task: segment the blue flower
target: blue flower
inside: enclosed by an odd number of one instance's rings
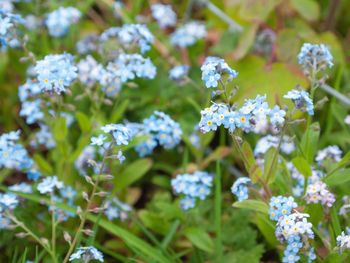
[[[184,81],[188,73],[190,67],[187,65],[180,65],[172,68],[169,72],[169,77],[172,81],[173,80],[177,82],[180,82]]]
[[[292,197],[276,196],[278,197],[273,196],[270,200],[269,207],[269,211],[270,219],[276,221],[277,221],[282,217],[291,214],[293,208],[297,207],[297,204],[294,202],[294,198]]]
[[[173,11],[171,6],[170,5],[158,4],[153,4],[151,7],[152,16],[156,19],[160,27],[163,28],[172,27],[176,25],[177,20],[177,16],[175,12]]]
[[[273,125],[279,126],[283,125],[285,120],[284,118],[286,114],[286,113],[283,109],[282,111],[278,105],[275,105],[273,109],[269,112],[270,120]]]
[[[18,204],[19,203],[16,195],[12,193],[3,193],[5,194],[0,194],[0,212],[4,211],[5,210],[12,210],[16,208]]]
[[[45,19],[45,24],[48,28],[49,32],[50,35],[54,37],[59,37],[64,36],[68,32],[70,25],[74,24],[78,22],[81,16],[81,12],[77,9],[73,7],[60,7],[60,8],[48,14],[46,21]]]
[[[320,70],[324,70],[327,67],[331,68],[333,65],[333,57],[330,52],[327,46],[323,44],[315,44],[305,43],[302,47],[300,52],[298,55],[298,60],[299,64],[303,66],[304,70],[309,73],[312,71],[316,72]]]
[[[236,78],[238,74],[235,70],[231,69],[228,65],[223,59],[216,57],[207,57],[201,67],[202,73],[202,80],[204,81],[207,88],[215,88],[218,86],[218,82],[220,81],[223,74],[226,73],[228,74],[230,79],[235,78]]]
[[[187,23],[181,27],[180,27],[170,36],[171,38],[171,42],[174,46],[178,46],[183,48],[186,47],[191,46],[195,44],[197,40],[205,38],[207,33],[205,26],[199,22],[195,21],[193,21]]]
[[[44,118],[44,114],[40,109],[42,101],[39,99],[37,99],[33,101],[24,101],[21,106],[21,111],[20,109],[19,115],[26,118],[26,123],[29,124],[33,124],[43,119]]]
[[[121,124],[108,124],[100,128],[104,133],[108,133],[112,135],[114,140],[117,145],[128,145],[129,141],[130,141],[131,137],[130,133],[127,127]]]
[[[19,43],[16,30],[17,25],[21,24],[25,21],[19,15],[13,14],[4,10],[5,9],[0,9],[0,51],[4,49],[8,46],[13,47],[17,47]]]
[[[245,177],[241,177],[237,179],[231,188],[231,192],[237,197],[238,201],[242,201],[248,199],[248,189],[247,185],[251,182],[250,178]]]
[[[42,90],[51,92],[55,92],[59,94],[62,92],[65,92],[65,87],[69,86],[75,79],[77,76],[77,69],[73,63],[73,56],[69,54],[65,53],[66,54],[52,55],[48,55],[42,60],[38,61],[34,69],[38,76],[39,84]]]
[[[39,183],[37,187],[38,191],[42,194],[51,193],[57,188],[57,189],[61,189],[64,186],[62,182],[58,180],[57,176],[51,176],[49,177],[45,177],[41,183]]]
[[[314,105],[312,100],[310,97],[309,93],[303,90],[290,90],[285,96],[284,94],[284,98],[291,99],[295,105],[296,108],[301,110],[303,111],[307,111],[309,115],[314,115]]]
[[[104,142],[107,138],[107,137],[101,134],[100,135],[96,137],[92,137],[91,139],[91,143],[89,144],[94,145],[101,146],[105,143]]]
[[[32,193],[32,186],[29,184],[22,182],[23,183],[15,184],[13,185],[8,188],[9,190],[14,191],[25,193]]]
[[[28,180],[31,180],[36,181],[41,177],[41,173],[40,172],[35,170],[30,170],[32,171],[28,171],[26,175]]]
[[[103,258],[103,254],[93,246],[88,246],[90,247],[79,247],[76,251],[76,252],[71,255],[69,259],[69,261],[72,261],[77,259],[81,259],[85,262],[89,262],[93,260],[97,260],[101,262],[104,262]]]
[[[183,174],[177,175],[177,177],[171,180],[171,184],[173,188],[175,194],[184,196],[183,197],[180,202],[180,206],[185,210],[195,207],[196,199],[203,200],[207,198],[211,191],[213,176],[207,172],[197,171],[192,174]]]

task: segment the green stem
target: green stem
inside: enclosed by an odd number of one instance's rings
[[[221,181],[221,174],[220,161],[217,161],[216,165],[215,186],[215,220],[216,240],[216,244],[217,262],[222,263],[220,262],[223,262],[222,256],[223,258],[222,239],[221,216],[222,204]]]

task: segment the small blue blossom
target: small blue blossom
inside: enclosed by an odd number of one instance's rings
[[[286,114],[286,113],[283,109],[282,111],[278,105],[275,105],[274,107],[269,113],[271,123],[276,126],[280,126],[284,124],[285,119],[284,118]]]
[[[34,134],[34,138],[30,141],[30,146],[34,148],[38,148],[41,145],[45,146],[47,149],[51,149],[55,147],[56,145],[56,143],[50,130],[48,126],[40,123],[39,126],[40,128],[41,129]]]
[[[47,15],[47,19],[45,20],[45,24],[48,28],[49,32],[50,35],[54,37],[60,37],[66,35],[68,31],[70,26],[78,22],[81,16],[81,12],[77,9],[73,7],[61,7]]]
[[[63,186],[65,187],[60,188],[60,194],[63,198],[67,199],[68,203],[68,204],[72,205],[74,201],[77,194],[76,190],[73,187],[69,186]]]
[[[126,24],[121,27],[113,27],[108,29],[102,33],[100,39],[104,42],[113,37],[117,38],[117,39],[124,48],[130,49],[134,45],[138,45],[140,49],[142,54],[149,50],[150,50],[150,46],[154,40],[154,36],[149,30],[146,25],[138,24]]]
[[[96,148],[88,144],[82,151],[77,159],[75,160],[74,165],[76,169],[81,176],[86,176],[88,171],[89,165],[89,160],[94,160],[97,154]]]
[[[284,94],[284,98],[291,99],[295,105],[296,108],[301,110],[304,111],[308,112],[309,115],[314,115],[314,105],[312,100],[310,97],[309,93],[303,90],[290,90],[285,96]]]
[[[238,201],[242,201],[248,199],[248,189],[247,185],[252,182],[251,181],[250,178],[246,177],[241,177],[237,179],[231,188],[231,192],[237,197]]]
[[[37,99],[33,101],[24,101],[21,106],[21,111],[20,109],[19,115],[26,118],[26,123],[29,124],[33,124],[43,119],[44,118],[44,114],[40,109],[42,102],[40,99]]]
[[[112,200],[108,200],[105,205],[106,209],[105,208],[104,213],[109,220],[111,221],[115,219],[119,219],[123,221],[128,218],[128,214],[132,211],[132,207],[126,203],[121,202],[118,198],[114,197]]]
[[[130,141],[131,137],[130,133],[128,129],[125,125],[119,124],[108,124],[102,127],[101,128],[101,129],[104,133],[111,134],[113,137],[117,145],[128,145],[129,141]]]
[[[170,5],[158,4],[153,4],[151,7],[152,16],[155,18],[161,28],[163,28],[172,27],[176,25],[177,20],[177,16]]]
[[[177,82],[183,82],[187,76],[188,72],[190,67],[187,65],[180,65],[172,68],[169,72],[169,78]]]
[[[238,74],[235,70],[231,69],[228,65],[223,59],[216,57],[207,57],[201,67],[202,73],[202,80],[204,81],[207,88],[216,88],[223,74],[226,73],[228,74],[230,79],[235,78],[236,78]]]
[[[0,7],[0,50],[6,49],[7,46],[13,47],[17,47],[19,43],[18,39],[16,37],[17,33],[16,32],[16,27],[24,22],[21,16],[6,11]]]
[[[256,144],[254,151],[254,155],[258,157],[264,156],[265,153],[272,147],[277,148],[279,144],[281,139],[280,136],[268,135],[267,136],[261,137]],[[288,155],[295,151],[296,147],[291,137],[284,135],[281,142],[280,147],[280,151]]]
[[[12,210],[16,208],[18,204],[19,203],[16,195],[12,193],[5,193],[1,194],[0,192],[0,212],[2,212],[6,210]]]
[[[90,247],[79,247],[76,251],[76,252],[71,255],[69,259],[69,261],[77,260],[78,259],[82,259],[84,263],[85,262],[87,263],[93,260],[97,260],[101,262],[104,262],[103,258],[103,254],[93,246],[88,246]]]
[[[298,55],[298,60],[299,64],[303,66],[304,70],[308,73],[310,73],[313,71],[318,72],[316,71],[323,70],[327,67],[331,68],[333,65],[333,57],[330,52],[327,46],[323,44],[315,44],[305,43],[302,47],[299,54]]]
[[[53,193],[56,188],[59,189],[60,189],[64,186],[62,182],[58,180],[57,176],[50,176],[44,178],[41,183],[39,183],[37,187],[38,191],[42,194],[51,193]]]
[[[73,56],[69,54],[65,53],[66,54],[48,55],[42,60],[38,61],[34,69],[38,76],[39,85],[43,91],[55,92],[58,94],[65,91],[65,87],[69,86],[72,82],[77,76],[77,69],[73,63]]]
[[[171,36],[171,43],[175,46],[181,47],[182,48],[194,45],[197,41],[206,37],[207,33],[205,26],[199,22],[195,21],[191,21],[193,22],[189,22],[182,26],[177,29]]]
[[[20,144],[16,142],[19,140],[20,131],[14,131],[9,133],[5,133],[0,136],[0,168],[5,167],[11,169],[16,169],[21,170],[30,169],[33,164],[33,160],[29,156],[27,150]]]
[[[26,175],[28,180],[31,180],[36,181],[41,177],[41,173],[39,171],[33,170],[29,170],[31,171],[28,171]]]
[[[282,217],[291,214],[293,209],[297,207],[297,205],[294,201],[294,197],[274,196],[270,199],[269,207],[269,211],[270,219],[276,221],[277,221]]]
[[[32,193],[32,186],[29,184],[22,182],[23,183],[15,184],[9,187],[9,190],[18,192],[27,193]]]
[[[27,101],[28,99],[40,94],[41,92],[41,88],[38,83],[30,79],[27,79],[26,83],[20,86],[18,90],[18,97],[19,97],[21,102]]]
[[[211,191],[213,176],[207,172],[197,171],[192,174],[183,174],[177,175],[177,177],[171,180],[171,184],[173,188],[175,194],[184,196],[183,197],[180,202],[181,207],[185,210],[187,210],[194,207],[197,199],[203,200],[207,198]]]
[[[101,134],[100,135],[96,137],[92,137],[91,139],[91,143],[89,144],[94,145],[101,146],[105,143],[104,142],[107,138],[107,137]]]

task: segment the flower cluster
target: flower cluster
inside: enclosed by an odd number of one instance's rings
[[[291,137],[285,135],[281,138],[277,136],[272,135],[268,135],[259,139],[255,147],[254,151],[254,155],[257,156],[264,156],[265,153],[272,147],[277,148],[280,142],[280,139],[282,139],[280,146],[280,148],[281,152],[286,154],[288,155],[295,151],[295,145]]]
[[[128,215],[132,210],[131,206],[130,206],[126,203],[121,202],[118,198],[114,197],[112,200],[108,200],[105,205],[105,208],[104,213],[109,220],[111,221],[115,219],[119,219],[123,221],[128,218]]]
[[[116,38],[121,45],[126,49],[130,49],[130,46],[137,45],[140,49],[142,54],[146,52],[146,51],[150,50],[150,47],[154,40],[154,36],[149,30],[146,25],[138,24],[126,24],[121,27],[112,27],[108,29],[101,34],[100,39],[102,42],[106,42],[109,38]]]
[[[69,86],[73,80],[77,77],[77,69],[73,63],[73,56],[66,53],[64,54],[47,55],[43,60],[38,61],[34,69],[38,76],[37,76],[41,89],[45,91],[54,92],[58,94],[65,91],[65,87]]]
[[[43,119],[44,118],[44,114],[41,110],[41,106],[42,102],[40,99],[37,99],[33,101],[24,101],[21,105],[21,109],[19,113],[19,115],[26,118],[26,123],[29,124],[33,124]]]
[[[272,125],[279,126],[284,123],[284,117],[286,113],[285,111],[280,109],[277,105],[272,109],[269,108],[266,100],[266,96],[262,96],[258,95],[255,100],[246,100],[242,108],[235,111],[228,108],[227,104],[218,103],[220,104],[213,103],[211,107],[201,111],[202,116],[199,125],[200,130],[204,133],[211,131],[215,131],[218,127],[222,125],[232,133],[237,128],[239,128],[246,132],[254,131],[256,120],[260,119],[270,117],[270,121]]]
[[[169,72],[169,77],[170,79],[180,83],[186,80],[184,79],[186,78],[190,67],[187,65],[180,65],[172,68]]]
[[[182,48],[194,45],[196,41],[202,39],[206,36],[207,32],[205,26],[199,22],[195,21],[192,21],[178,28],[171,36],[171,43],[175,46],[181,47]]]
[[[5,167],[5,168],[22,170],[29,169],[33,166],[33,160],[29,156],[27,150],[20,144],[16,142],[19,140],[20,130],[7,133],[2,134],[0,137],[0,168]]]
[[[8,12],[0,8],[0,51],[8,46],[13,47],[17,47],[19,42],[17,38],[16,37],[16,29],[17,25],[23,23],[24,21],[21,17],[21,16],[14,14]]]
[[[84,59],[80,60],[78,64],[77,62],[78,76],[80,82],[88,86],[89,87],[93,86],[100,78],[103,71],[103,66],[96,61],[91,55],[89,55]]]
[[[270,219],[276,221],[277,221],[284,216],[290,215],[292,212],[293,208],[297,208],[297,203],[295,202],[293,197],[276,196],[273,196],[270,201],[269,206],[269,211]]]
[[[307,203],[320,203],[328,207],[331,207],[335,201],[335,196],[328,190],[327,185],[323,182],[319,180],[309,185],[308,184],[307,188],[305,197],[304,197]]]
[[[323,149],[318,151],[318,152],[315,159],[321,167],[326,161],[338,162],[341,160],[342,156],[342,150],[336,145],[331,145],[333,146],[329,146]]]
[[[34,134],[34,138],[30,141],[30,146],[34,148],[37,148],[41,145],[45,146],[47,149],[51,149],[55,147],[56,145],[56,143],[51,132],[49,127],[46,125],[41,123],[39,124],[40,130],[38,131]]]
[[[26,193],[32,193],[32,186],[29,184],[23,182],[21,183],[15,184],[9,187],[8,189],[12,191]]]
[[[345,250],[350,250],[350,233],[349,229],[347,229],[347,233],[346,235],[344,231],[336,238],[337,242],[337,246],[340,250],[341,252]]]
[[[213,176],[207,172],[197,171],[192,174],[183,174],[177,175],[177,177],[171,180],[171,184],[175,194],[180,195],[184,195],[180,202],[182,209],[187,210],[195,207],[196,199],[204,200],[210,193],[212,185]]]
[[[120,124],[108,124],[100,128],[102,131],[107,134],[111,134],[113,138],[116,145],[128,145],[129,142],[131,138],[130,132],[128,128],[124,125]],[[106,138],[107,137],[101,136],[103,137],[100,136],[97,143],[92,143],[101,146]]]
[[[21,102],[25,102],[26,101],[30,98],[32,98],[40,94],[41,92],[41,88],[38,82],[34,81],[30,79],[27,79],[26,83],[20,86],[19,87],[18,92],[18,96]]]
[[[108,63],[107,67],[99,72],[100,76],[98,80],[100,84],[104,87],[105,91],[109,96],[113,96],[118,93],[121,88],[122,84],[137,77],[140,78],[152,79],[155,77],[157,69],[149,58],[145,58],[138,54],[120,54],[117,59],[113,61]]]
[[[309,93],[303,90],[290,90],[284,97],[284,98],[291,99],[295,105],[296,108],[307,112],[310,116],[314,115],[314,105]]]
[[[79,247],[76,252],[71,255],[69,259],[69,261],[77,260],[82,259],[82,261],[87,263],[93,260],[98,260],[96,261],[104,262],[103,258],[103,254],[93,246],[88,246],[90,247]]]
[[[298,254],[303,247],[309,247],[308,239],[314,239],[314,234],[312,230],[312,224],[307,221],[309,214],[293,213],[283,217],[277,222],[275,236],[282,242],[286,242],[287,244],[282,262],[289,263],[293,263],[299,261],[300,258]],[[311,262],[315,259],[315,255],[313,251],[309,251],[309,262]]]
[[[151,7],[152,16],[154,17],[161,28],[163,28],[172,27],[176,25],[177,20],[177,16],[175,12],[173,11],[171,6],[169,5],[157,4],[153,4]]]
[[[315,44],[305,43],[302,47],[300,52],[298,55],[298,61],[300,65],[302,65],[306,73],[310,74],[312,72],[316,72],[320,70],[323,70],[328,67],[331,68],[333,65],[333,57],[330,52],[327,46],[323,44]]]
[[[232,186],[231,188],[231,192],[237,197],[238,201],[242,201],[248,199],[248,189],[247,185],[251,182],[250,178],[246,177],[239,177]]]
[[[60,7],[60,8],[48,14],[46,21],[45,19],[45,24],[49,30],[49,34],[54,37],[60,37],[66,35],[69,30],[70,26],[78,22],[81,16],[81,12],[77,9],[73,7]]]
[[[170,118],[170,116],[162,112],[156,111],[148,118],[144,119],[141,128],[139,135],[145,135],[149,138],[146,141],[136,145],[135,150],[142,156],[150,155],[157,146],[161,146],[167,149],[171,149],[175,147],[181,140],[182,131],[179,124]]]
[[[235,78],[237,77],[238,73],[234,70],[230,68],[226,62],[222,59],[218,57],[207,57],[201,67],[202,75],[202,80],[204,81],[207,88],[215,88],[218,86],[218,82],[221,81],[222,76],[225,72],[226,73],[228,74],[230,79]]]

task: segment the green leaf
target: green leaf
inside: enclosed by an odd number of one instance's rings
[[[144,159],[140,159],[132,163],[125,168],[119,175],[115,177],[115,189],[116,191],[121,190],[132,184],[146,174],[150,169],[153,163],[151,159],[146,158]]]
[[[259,213],[256,213],[254,220],[254,222],[271,247],[277,247],[275,246],[279,243],[277,240],[275,236],[275,226],[272,222],[268,217],[267,215]]]
[[[255,183],[259,180],[257,179],[262,177],[262,172],[261,168],[257,165],[254,155],[253,150],[252,150],[250,145],[248,142],[244,141],[242,145],[242,150],[245,157],[247,161],[246,167],[245,167],[253,183]]]
[[[278,149],[274,147],[271,147],[267,152],[265,155],[264,160],[264,180],[268,183],[270,183],[274,181],[276,176],[277,171],[278,157]]]
[[[306,177],[308,177],[312,175],[312,171],[311,167],[307,161],[304,158],[300,157],[295,157],[297,158],[293,158],[292,162],[294,166],[295,166],[298,171]]]
[[[233,53],[233,56],[234,60],[239,60],[243,58],[248,52],[249,50],[252,46],[254,42],[256,33],[258,29],[258,24],[253,24],[253,25],[246,29],[242,34],[239,39],[238,45],[237,46]]]
[[[303,153],[307,161],[311,164],[313,163],[313,160],[318,147],[318,143],[320,134],[320,127],[319,123],[313,123],[306,132],[303,136],[301,142],[300,146]]]
[[[110,122],[113,123],[115,123],[121,119],[124,113],[129,105],[130,101],[129,100],[125,100],[118,104],[113,108],[112,113],[110,118]]]
[[[244,200],[239,202],[235,202],[233,205],[233,207],[239,208],[243,208],[251,210],[262,213],[267,215],[268,213],[269,208],[267,204],[262,201],[257,200],[253,200],[247,199],[249,200]]]
[[[345,170],[340,170],[333,173],[327,176],[324,180],[325,183],[330,186],[334,186],[344,184],[350,181],[350,169],[343,169]]]
[[[152,212],[145,210],[141,210],[138,214],[140,219],[145,226],[150,229],[154,232],[164,235],[166,235],[168,232],[170,228],[170,223],[163,217],[158,213]]]
[[[185,229],[184,234],[193,244],[195,246],[207,252],[212,253],[214,252],[214,244],[212,239],[208,234],[207,232],[206,232],[202,229],[194,227],[190,227],[190,228]]]
[[[53,135],[56,141],[62,141],[66,139],[68,133],[68,129],[66,123],[66,118],[62,117],[60,117],[54,120],[53,129]]]
[[[80,128],[83,133],[88,132],[91,130],[92,125],[88,116],[85,116],[87,115],[79,111],[75,113],[75,116],[79,125]]]
[[[40,154],[34,154],[33,158],[36,164],[39,166],[40,170],[41,171],[45,173],[50,175],[53,174],[53,169],[50,163],[45,160]]]
[[[291,0],[291,3],[295,10],[305,19],[309,21],[314,21],[318,19],[320,15],[320,8],[316,0]]]
[[[215,149],[215,151],[210,154],[206,159],[202,161],[201,166],[203,168],[207,167],[210,163],[214,161],[223,159],[225,157],[231,153],[231,148],[224,146],[219,146],[219,147]]]
[[[337,166],[339,168],[343,167],[344,166],[349,163],[350,159],[350,152],[348,152],[339,162]]]
[[[337,209],[334,205],[331,209],[331,219],[332,225],[335,235],[336,238],[339,234],[340,236],[341,230],[342,232],[341,228],[338,215],[337,213]]]

